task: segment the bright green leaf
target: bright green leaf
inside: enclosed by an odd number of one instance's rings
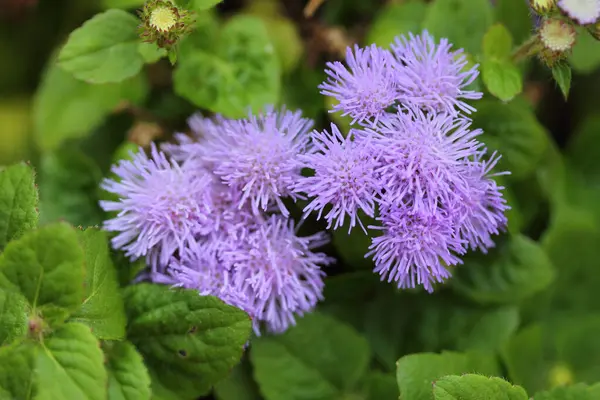
[[[137,31],[139,21],[134,15],[121,10],[111,9],[103,13],[98,14],[70,34],[67,42],[60,52],[58,59],[59,66],[74,75],[78,79],[97,84],[116,82],[120,82],[137,74],[141,69],[144,63],[144,59],[138,51],[138,47],[140,40]]]
[[[197,291],[192,290],[172,289],[166,286],[150,284],[140,284],[127,287],[124,294],[128,317],[127,338],[132,341],[143,356],[152,377],[159,380],[156,385],[174,393],[176,398],[195,398],[206,392],[214,384],[227,376],[229,372],[239,361],[250,333],[251,321],[247,314],[236,308],[227,305],[218,299],[210,296],[199,296]]]
[[[121,342],[106,343],[106,365],[108,376],[108,400],[149,400],[151,397],[150,382],[150,377],[144,363],[144,361],[133,345],[126,341]]]
[[[536,393],[532,400],[598,400],[598,393],[595,389],[580,383],[578,384],[562,387],[558,387],[547,391]]]
[[[281,335],[262,337],[253,341],[250,355],[254,368],[254,375],[262,393],[266,400],[321,399],[341,398],[342,394],[351,392],[366,371],[370,357],[367,341],[356,333],[352,328],[330,317],[317,313],[313,313],[305,316],[297,321],[297,326],[291,328]]]
[[[482,303],[513,303],[518,302],[544,289],[553,281],[555,274],[552,263],[541,247],[531,239],[519,234],[496,241],[498,245],[487,254],[471,253],[466,257],[462,266],[456,270],[452,283],[454,288],[460,293],[475,301]]]
[[[523,80],[519,70],[510,60],[501,60],[493,58],[484,58],[482,65],[482,77],[483,81],[490,93],[500,99],[507,102],[511,100],[518,94],[522,92],[523,86]]]
[[[503,24],[495,24],[489,28],[483,39],[483,53],[485,57],[495,58],[500,60],[504,60],[509,58],[512,51],[513,41],[511,34]]]
[[[559,86],[566,100],[567,100],[570,89],[571,83],[571,76],[572,78],[571,67],[566,63],[559,63],[552,68],[552,73],[553,77]]]
[[[36,390],[34,382],[35,378],[35,363],[37,356],[37,348],[32,342],[24,342],[0,347],[0,399],[5,400],[21,399],[28,400],[34,397]]]
[[[204,11],[213,7],[222,2],[224,0],[189,0],[187,8],[194,11]]]
[[[578,30],[577,40],[573,48],[571,56],[569,57],[569,61],[574,70],[579,73],[588,74],[596,70],[600,65],[600,42],[592,37],[587,30],[581,27]]]
[[[43,311],[48,305],[54,312],[56,307],[67,313],[72,312],[80,305],[83,297],[83,252],[78,242],[77,235],[74,229],[64,222],[45,226],[37,230],[26,234],[21,238],[10,243],[0,257],[0,289],[19,291],[28,300],[34,311],[38,309]]]
[[[32,168],[24,164],[18,164],[0,170],[0,251],[7,245],[9,241],[19,238],[28,231],[35,228],[38,222],[38,214],[37,210],[38,202],[38,195],[35,185],[35,176]]]
[[[521,105],[514,101],[507,104],[503,104],[497,101],[484,100],[478,102],[477,107],[478,111],[473,114],[474,127],[483,129],[484,133],[480,138],[488,147],[490,151],[499,151],[502,157],[495,171],[510,171],[512,175],[508,178],[517,180],[532,175],[545,153],[549,142],[546,130],[537,120],[532,110]]]
[[[479,54],[481,49],[481,41],[483,37],[493,20],[493,13],[492,6],[489,0],[437,0],[429,5],[424,22],[424,28],[428,30],[438,40],[442,38],[447,38],[453,44],[455,48],[463,48],[468,52],[472,54]]]
[[[267,104],[277,104],[280,93],[280,70],[274,48],[269,39],[266,28],[260,19],[250,16],[238,16],[229,20],[220,33],[214,54],[210,49],[201,49],[188,45],[181,47],[181,59],[174,75],[174,86],[176,93],[191,101],[198,106],[234,118],[247,116],[248,110],[258,111]]]
[[[233,370],[228,377],[217,384],[214,389],[217,400],[260,400],[261,398],[258,387],[252,376],[251,364],[246,359],[234,367]]]
[[[108,239],[106,233],[96,228],[89,228],[79,234],[79,239],[85,255],[85,288],[84,301],[80,308],[73,316],[73,320],[88,325],[96,337],[100,339],[122,339],[125,334],[126,319],[116,271],[110,256]]]
[[[451,375],[442,378],[434,383],[434,387],[433,391],[435,400],[479,400],[483,399],[488,400],[528,400],[528,396],[524,389],[518,386],[513,386],[508,382],[500,378],[494,377],[489,377],[473,374],[468,374],[460,376]]]
[[[45,154],[42,158],[42,164],[40,177],[41,217],[42,222],[51,222],[59,220],[64,220],[76,226],[90,226],[102,224],[103,212],[98,203],[98,187],[102,178],[102,173],[96,164],[80,150],[70,147],[63,147],[56,151]]]
[[[411,32],[415,33],[420,31],[421,27],[427,8],[426,4],[419,0],[410,0],[399,4],[391,3],[380,10],[370,27],[365,40],[365,44],[375,44],[384,48],[389,48],[397,36]]]
[[[77,323],[70,323],[63,326],[42,342],[42,348],[38,353],[36,373],[38,385],[40,389],[36,400],[61,400],[65,399],[96,400],[107,400],[107,373],[104,367],[104,357],[98,342],[87,326]]]
[[[468,353],[442,352],[441,354],[427,353],[412,354],[399,359],[397,365],[397,381],[400,391],[400,398],[404,400],[433,400],[432,384],[437,380],[447,375],[470,373],[478,373],[488,375],[496,375],[498,372],[498,365],[493,355],[482,353]]]
[[[59,144],[67,139],[85,137],[95,128],[99,125],[108,114],[123,101],[128,101],[136,104],[141,102],[146,96],[148,92],[147,83],[141,75],[116,84],[94,85],[77,80],[64,71],[52,64],[44,77],[36,95],[34,107],[34,128],[37,142],[42,150],[51,150],[57,148]]]
[[[19,293],[0,290],[0,346],[6,345],[11,343],[17,339],[21,339],[27,334],[28,328],[29,307],[25,298]]]
[[[148,43],[144,42],[138,44],[138,50],[140,54],[146,63],[150,64],[156,62],[167,55],[167,50],[160,48],[154,43]]]

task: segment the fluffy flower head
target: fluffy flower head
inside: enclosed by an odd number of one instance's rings
[[[583,25],[587,24],[591,24],[597,21],[600,17],[600,0],[559,0],[558,5],[562,10],[574,20]]]
[[[315,253],[311,250],[325,243],[327,238],[322,233],[305,237],[298,237],[295,232],[293,221],[274,215],[250,234],[238,248],[224,252],[223,259],[233,273],[236,287],[252,299],[257,318],[266,324],[268,331],[275,333],[283,332],[290,326],[295,324],[295,315],[301,315],[313,309],[318,301],[322,298],[324,272],[320,269],[332,261],[323,253]]]
[[[352,138],[352,134],[345,138],[335,124],[331,124],[331,133],[326,131],[322,132],[315,131],[311,134],[316,153],[300,156],[306,167],[314,169],[314,176],[303,178],[296,186],[297,190],[306,194],[313,200],[303,209],[306,214],[317,210],[319,220],[326,207],[331,206],[324,216],[329,228],[336,229],[344,224],[345,218],[349,217],[350,221],[349,230],[355,226],[357,220],[362,225],[357,215],[359,209],[370,217],[374,217],[375,207],[375,196],[379,189],[379,183],[376,178],[375,173],[377,162],[374,150],[368,139]]]
[[[132,161],[126,160],[113,167],[112,171],[120,180],[107,179],[102,184],[103,189],[118,196],[119,201],[103,201],[99,203],[105,211],[115,211],[119,213],[116,217],[105,222],[104,227],[107,231],[120,232],[112,240],[113,247],[125,250],[127,255],[134,259],[147,255],[154,246],[160,249],[158,259],[161,264],[166,264],[171,256],[176,250],[184,248],[189,242],[194,240],[194,236],[211,229],[207,225],[211,211],[210,198],[207,196],[211,180],[207,174],[193,172],[167,160],[164,154],[158,151],[153,144],[150,158],[142,151],[136,154]]]
[[[328,76],[327,80],[319,86],[322,94],[334,97],[339,103],[335,105],[332,111],[339,111],[354,118],[352,123],[370,120],[377,121],[385,112],[386,108],[394,104],[398,95],[396,85],[395,73],[393,60],[389,51],[371,45],[365,48],[354,47],[354,49],[347,48],[346,61],[347,66],[339,62],[329,62],[325,71]]]
[[[397,38],[391,48],[398,64],[398,77],[399,99],[403,104],[412,104],[431,111],[452,114],[457,114],[457,109],[468,114],[475,110],[461,99],[478,99],[482,97],[482,93],[466,90],[467,86],[477,78],[478,74],[477,66],[466,69],[468,62],[463,53],[462,49],[455,51],[451,50],[452,46],[447,39],[442,39],[437,45],[434,38],[426,31],[416,36],[411,33],[408,38],[404,36]]]

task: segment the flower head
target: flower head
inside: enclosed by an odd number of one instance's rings
[[[139,28],[141,37],[147,42],[156,43],[160,48],[171,49],[186,35],[193,29],[193,13],[176,6],[171,0],[150,0],[145,3],[143,8],[139,13],[142,22]]]
[[[575,44],[577,33],[574,27],[569,22],[557,19],[549,18],[544,20],[539,30],[539,36],[544,46],[549,50],[553,52],[565,52],[570,50]]]
[[[559,8],[574,20],[583,25],[587,24],[591,24],[597,21],[600,17],[600,0],[559,0],[558,3]]]
[[[312,121],[301,117],[301,113],[286,111],[277,112],[271,109],[263,115],[229,124],[216,135],[201,143],[206,147],[202,160],[212,166],[214,172],[227,186],[240,190],[242,194],[238,207],[243,208],[245,204],[250,204],[255,215],[272,205],[276,205],[284,215],[288,215],[288,211],[282,201],[283,197],[298,198],[292,187],[301,176],[302,165],[298,156],[309,151],[309,138],[307,134],[312,125]]]
[[[322,94],[335,97],[339,103],[334,106],[333,111],[341,111],[344,116],[349,114],[353,119],[352,123],[367,121],[376,121],[384,114],[386,109],[395,103],[398,95],[397,91],[394,66],[393,60],[389,51],[371,45],[365,48],[354,47],[354,49],[348,48],[346,55],[346,66],[339,62],[329,62],[325,71],[328,76],[327,80],[319,86]]]
[[[250,233],[238,247],[224,252],[223,259],[234,275],[234,283],[238,290],[247,294],[253,302],[253,308],[258,319],[266,324],[268,331],[275,333],[283,332],[290,326],[295,324],[295,317],[313,309],[318,301],[322,299],[324,273],[320,268],[329,264],[332,260],[323,253],[313,253],[313,249],[322,245],[327,241],[325,235],[321,233],[305,237],[296,236],[293,221],[274,215]]]
[[[391,48],[398,64],[398,79],[399,99],[403,104],[414,105],[431,111],[448,113],[453,115],[457,113],[456,109],[466,113],[471,113],[475,109],[461,99],[478,99],[482,98],[482,93],[466,90],[467,86],[477,78],[478,74],[477,66],[466,69],[468,62],[461,49],[451,52],[452,45],[444,38],[437,44],[432,36],[425,30],[421,35],[409,34],[408,38],[404,36],[397,38]]]
[[[331,124],[331,133],[326,131],[320,132],[315,131],[311,135],[316,152],[300,156],[306,167],[314,170],[314,175],[300,180],[296,186],[296,190],[307,194],[313,200],[304,208],[305,216],[312,211],[318,211],[317,219],[320,219],[326,207],[330,207],[325,216],[329,228],[336,229],[343,225],[346,217],[350,218],[349,230],[353,228],[357,221],[362,225],[357,215],[359,210],[363,211],[367,216],[374,217],[375,207],[375,198],[380,186],[375,174],[378,165],[374,151],[369,139],[353,138],[350,134],[345,139],[335,124]]]
[[[396,281],[399,288],[413,288],[420,284],[429,292],[433,291],[433,283],[442,282],[451,275],[445,267],[462,263],[455,253],[464,254],[463,242],[455,234],[455,225],[451,216],[441,210],[433,212],[422,210],[415,211],[403,206],[391,203],[382,207],[378,220],[382,226],[370,226],[371,229],[380,230],[382,234],[373,238],[368,256],[372,256],[375,263],[374,272],[378,273],[389,282]]]
[[[485,152],[481,152],[474,160],[465,166],[465,173],[467,177],[468,186],[467,190],[462,192],[454,204],[449,205],[456,217],[459,237],[466,241],[471,249],[479,249],[484,252],[495,245],[490,235],[497,234],[506,227],[507,221],[505,213],[509,208],[501,192],[504,188],[498,185],[492,177],[509,173],[501,172],[491,174],[491,171],[501,157],[494,152],[488,160],[481,160]]]
[[[152,248],[160,248],[158,259],[161,264],[166,264],[174,252],[183,248],[194,239],[195,235],[201,234],[211,230],[209,222],[212,209],[210,203],[209,191],[211,182],[210,176],[200,171],[192,171],[167,160],[164,154],[159,152],[153,144],[150,158],[142,151],[134,155],[132,160],[125,160],[112,168],[113,172],[120,180],[107,179],[102,184],[102,188],[119,196],[119,201],[101,201],[100,205],[106,211],[118,211],[118,216],[105,222],[104,229],[120,233],[112,239],[113,248],[125,250],[127,255],[134,259],[147,255]]]
[[[419,211],[425,208],[432,210],[443,204],[449,203],[451,198],[466,188],[465,176],[461,172],[466,159],[477,154],[482,145],[475,138],[481,134],[481,130],[470,130],[470,120],[453,117],[447,114],[426,113],[417,108],[404,110],[400,110],[397,114],[382,121],[377,128],[377,132],[372,132],[379,152],[379,166],[376,171],[385,190],[387,201],[398,201]]]

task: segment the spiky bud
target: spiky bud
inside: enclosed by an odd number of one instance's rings
[[[565,20],[554,18],[546,18],[539,27],[538,35],[543,47],[539,54],[545,64],[551,67],[568,56],[576,41],[577,33],[574,26],[569,22]]]
[[[532,10],[539,14],[547,14],[555,9],[556,5],[556,0],[529,0],[530,6]]]
[[[143,8],[139,13],[142,22],[139,28],[141,37],[145,42],[156,43],[158,47],[163,48],[169,51],[173,49],[183,37],[190,33],[194,27],[193,13],[189,11],[176,6],[171,0],[151,0],[146,2]]]

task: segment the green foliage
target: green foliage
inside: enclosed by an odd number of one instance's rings
[[[365,44],[374,44],[387,49],[393,43],[396,36],[413,32],[419,32],[427,9],[426,4],[419,0],[411,0],[398,4],[392,3],[381,9],[370,27],[365,40]]]
[[[472,254],[465,259],[465,265],[458,268],[452,282],[455,289],[460,293],[480,303],[512,303],[520,301],[546,288],[553,280],[555,276],[554,268],[550,260],[544,251],[536,242],[522,235],[511,235],[503,240],[499,240],[496,248],[492,249],[490,255]]]
[[[34,228],[37,224],[38,220],[38,214],[37,210],[38,202],[38,195],[34,185],[34,172],[30,167],[24,164],[18,164],[0,170],[0,251],[12,240],[19,238],[27,231]]]
[[[244,345],[248,339],[251,325],[249,317],[243,311],[227,305],[216,298],[209,296],[198,296],[198,292],[191,290],[176,290],[162,285],[140,284],[127,287],[124,294],[128,322],[127,329],[127,337],[133,343],[143,356],[152,377],[153,390],[157,384],[173,397],[194,398],[208,391],[213,384],[224,378],[240,359]]]
[[[551,390],[538,393],[533,397],[533,400],[595,400],[600,394],[600,385],[589,386],[582,384],[571,385],[573,386],[562,387],[558,387]]]
[[[467,375],[457,376],[453,375],[444,377],[434,383],[434,398],[437,400],[476,400],[480,399],[497,400],[528,400],[527,393],[520,387],[511,385],[510,383],[502,379],[494,377],[489,377],[473,374],[465,374]]]
[[[493,12],[491,3],[487,0],[437,0],[428,7],[423,27],[428,30],[431,34],[439,38],[446,37],[457,48],[464,48],[468,53],[475,54],[479,54],[481,47],[481,39],[489,28],[493,21]]]
[[[260,400],[261,398],[258,387],[252,376],[251,364],[246,360],[244,360],[236,366],[227,378],[215,385],[215,392],[218,400]]]
[[[432,389],[434,382],[446,375],[462,374],[467,373],[478,373],[488,375],[496,375],[498,372],[498,367],[494,357],[483,353],[467,353],[443,352],[440,354],[426,353],[414,354],[406,356],[397,361],[397,382],[399,387],[401,399],[422,400],[433,400],[435,399]]]
[[[37,398],[46,400],[55,399],[62,399],[103,400],[107,398],[107,388],[104,382],[107,380],[103,354],[96,339],[87,326],[77,323],[68,323],[60,328],[41,344],[36,363],[37,384],[44,390],[40,390]]]
[[[93,85],[76,79],[52,63],[46,72],[36,95],[34,107],[34,128],[38,145],[43,150],[49,150],[56,149],[64,140],[85,137],[95,128],[99,126],[106,116],[125,100],[134,104],[144,101],[148,90],[146,82],[139,76],[115,84]]]
[[[0,291],[0,319],[2,322],[0,325],[0,346],[6,345],[11,343],[18,339],[24,338],[28,330],[28,321],[29,307],[26,299],[20,293],[16,292]]]
[[[569,58],[569,61],[574,70],[579,73],[588,74],[597,69],[600,65],[600,41],[596,40],[582,27],[578,29],[577,42],[573,48],[572,53]]]
[[[108,377],[108,400],[148,400],[151,398],[150,381],[150,377],[147,371],[142,357],[131,343],[127,342],[108,342],[104,344],[105,349],[106,365]]]
[[[267,34],[266,27],[260,19],[250,16],[237,16],[228,21],[219,33],[216,44],[212,44],[213,48],[192,45],[182,46],[180,60],[174,75],[174,88],[177,93],[200,107],[234,118],[245,117],[249,109],[256,111],[269,104],[277,104],[280,94],[280,68],[274,48]]]
[[[255,370],[254,375],[262,393],[267,400],[308,399],[320,399],[341,398],[354,392],[358,381],[366,372],[370,355],[367,341],[346,325],[330,317],[317,313],[313,313],[298,320],[297,325],[281,335],[261,338],[254,341],[250,355]]]
[[[78,79],[97,84],[119,82],[136,75],[141,69],[144,63],[144,59],[138,50],[139,37],[137,33],[138,19],[131,14],[120,10],[109,10],[90,19],[79,28],[72,32],[58,57],[59,66],[72,74]]]
[[[0,347],[0,398],[5,399],[31,399],[36,393],[36,389],[34,383],[34,370],[38,352],[38,348],[31,343],[22,343]]]
[[[566,100],[568,99],[568,95],[570,90],[572,75],[571,68],[568,64],[564,63],[559,63],[552,68],[552,73],[553,77],[557,83]]]
[[[511,53],[513,45],[513,40],[509,31],[502,24],[495,24],[488,30],[483,39],[483,57],[482,70],[483,80],[489,92],[503,101],[509,101],[522,91],[523,84],[521,74],[516,65],[511,60]]]

